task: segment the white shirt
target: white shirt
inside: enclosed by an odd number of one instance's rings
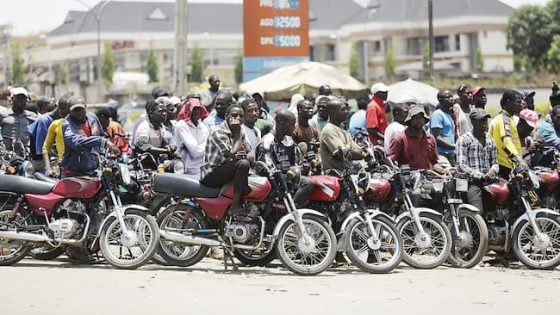
[[[407,128],[406,127],[398,122],[395,121],[390,124],[387,127],[384,134],[384,146],[385,152],[389,152],[390,145],[392,140],[395,136],[398,133],[403,131]]]
[[[254,155],[258,144],[260,143],[261,139],[261,133],[259,129],[255,128],[251,128],[247,126],[243,123],[241,126],[244,133],[247,141],[251,147],[250,149],[252,154]]]
[[[178,151],[185,166],[185,173],[191,178],[199,180],[200,178],[200,168],[204,163],[205,151],[207,140],[210,134],[210,128],[200,120],[197,126],[193,125],[195,124],[187,123],[183,120],[176,122],[175,129],[175,141],[178,147]]]

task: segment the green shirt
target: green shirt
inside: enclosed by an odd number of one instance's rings
[[[332,169],[343,170],[345,167],[343,161],[333,159],[332,155],[338,148],[355,150],[360,148],[353,140],[349,132],[341,128],[340,128],[329,122],[325,126],[320,134],[320,152],[323,169]]]

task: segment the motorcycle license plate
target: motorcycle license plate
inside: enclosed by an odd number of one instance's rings
[[[456,181],[456,191],[461,192],[468,192],[468,180],[464,179],[461,179],[457,178]]]

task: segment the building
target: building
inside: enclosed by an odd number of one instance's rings
[[[428,34],[428,0],[379,0],[381,6],[375,11],[366,10],[352,0],[310,0],[310,59],[334,65],[347,72],[353,49],[357,49],[360,62],[360,78],[365,79],[364,58],[367,58],[369,80],[385,77],[385,59],[391,46],[396,64],[396,75],[418,77],[422,74],[422,57]],[[512,52],[506,48],[506,37],[503,30],[513,9],[497,0],[434,0],[435,70],[450,75],[458,75],[476,72],[476,52],[479,48],[485,62],[483,72],[513,72],[513,61]],[[115,54],[117,71],[132,72],[145,72],[148,49],[154,49],[159,65],[159,78],[164,85],[171,85],[173,74],[174,27],[175,21],[174,3],[146,2],[115,2],[107,3],[100,15],[100,37],[102,43],[110,43]],[[43,94],[49,82],[59,82],[64,75],[71,89],[89,96],[95,95],[97,56],[97,21],[94,14],[102,6],[101,1],[91,11],[70,11],[60,26],[45,35],[24,57],[31,68],[29,80],[42,82]],[[226,85],[235,85],[233,73],[236,57],[243,52],[243,8],[240,4],[190,3],[188,7],[188,38],[189,54],[196,45],[203,52],[206,73],[219,73]]]

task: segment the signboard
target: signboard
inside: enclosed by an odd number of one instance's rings
[[[244,41],[243,80],[248,81],[280,67],[308,60],[309,52],[309,11],[308,0],[251,0],[244,2]]]

